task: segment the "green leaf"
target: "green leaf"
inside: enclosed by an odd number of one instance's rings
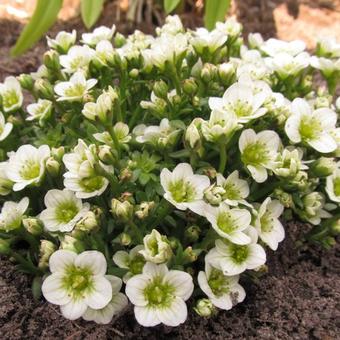
[[[168,14],[174,10],[179,4],[181,0],[164,0],[164,8],[167,14]]]
[[[223,21],[227,12],[228,11],[230,6],[231,0],[206,0],[205,3],[205,9],[204,22],[207,29],[212,30],[214,27],[216,22],[219,21]]]
[[[84,23],[87,28],[90,28],[95,24],[99,17],[103,9],[103,7],[105,0],[81,0],[81,13],[82,19]]]
[[[15,45],[11,50],[11,56],[17,56],[21,54],[31,47],[32,47],[53,24],[56,20],[59,12],[62,6],[63,0],[54,0],[50,1],[42,0],[38,0],[36,6],[35,10],[31,19],[25,27]]]

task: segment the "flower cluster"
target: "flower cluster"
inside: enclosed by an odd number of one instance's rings
[[[340,99],[335,96],[340,70],[340,45],[333,39],[319,41],[315,57],[310,55],[302,41],[285,42],[275,39],[264,40],[258,33],[249,35],[247,45],[241,36],[242,26],[233,19],[220,23],[210,32],[205,29],[185,30],[179,18],[173,15],[152,36],[136,31],[127,37],[115,32],[115,28],[100,27],[83,35],[76,46],[76,32],[60,32],[54,39],[48,38],[49,51],[44,54],[43,65],[34,73],[7,78],[0,85],[0,191],[2,206],[0,217],[0,253],[16,259],[20,270],[34,275],[33,293],[38,296],[40,290],[47,301],[60,306],[61,313],[70,320],[81,318],[105,324],[122,313],[129,303],[133,305],[136,319],[143,326],[167,325],[176,326],[186,321],[188,312],[187,299],[196,299],[193,309],[204,318],[213,315],[217,309],[228,310],[245,299],[244,282],[258,277],[266,270],[266,253],[277,250],[286,235],[282,221],[297,218],[314,226],[304,239],[330,248],[340,230],[339,208],[340,196],[340,129],[337,122],[340,109]],[[316,86],[312,78],[321,72],[325,86]],[[26,106],[23,101],[23,92],[29,92],[34,101]]]

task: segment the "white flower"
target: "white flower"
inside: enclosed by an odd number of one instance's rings
[[[248,42],[250,47],[254,49],[256,48],[260,48],[264,43],[264,40],[261,34],[259,33],[249,33],[248,36]]]
[[[121,250],[116,252],[113,256],[113,262],[120,268],[127,269],[128,271],[123,277],[123,282],[126,283],[133,275],[141,274],[146,261],[145,262],[144,256],[139,252],[144,249],[144,246],[138,245],[130,250],[129,252],[123,251]]]
[[[335,202],[340,203],[340,168],[337,168],[334,173],[326,178],[326,187],[325,189],[330,199]]]
[[[319,192],[312,192],[302,197],[302,201],[304,208],[303,210],[298,212],[301,218],[309,222],[314,225],[320,224],[322,218],[329,218],[333,216],[330,213],[323,209],[325,205],[325,198],[323,194]]]
[[[10,201],[4,202],[0,215],[0,230],[3,230],[7,232],[13,230],[18,229],[21,225],[23,217],[29,205],[29,201],[28,197],[25,197],[18,202],[18,203]]]
[[[185,322],[187,315],[187,307],[185,302],[191,296],[194,287],[192,277],[186,272],[175,270],[169,270],[165,264],[157,265],[150,263],[146,263],[143,269],[143,273],[133,277],[126,283],[126,294],[131,302],[135,305],[134,310],[135,316],[139,324],[146,327],[155,326],[162,323],[168,326],[177,326]]]
[[[287,119],[285,126],[285,131],[290,140],[294,143],[298,143],[302,142],[309,145],[320,153],[328,153],[336,150],[337,144],[334,138],[330,133],[336,126],[337,116],[335,112],[328,108],[321,108],[313,111],[307,101],[297,97],[292,103],[292,110],[293,114]]]
[[[2,106],[5,113],[13,111],[18,109],[21,108],[23,101],[23,96],[20,84],[18,80],[15,77],[11,76],[10,77],[6,77],[4,83],[0,83],[0,96],[2,99]]]
[[[10,180],[9,179],[6,173],[6,169],[8,165],[8,162],[0,162],[0,195],[4,196],[10,193],[11,191],[13,186],[13,182]]]
[[[169,15],[165,18],[165,22],[163,26],[161,27],[157,27],[156,30],[157,35],[166,34],[175,35],[178,33],[183,32],[184,28],[180,18],[178,15]]]
[[[128,304],[127,297],[123,293],[119,293],[122,286],[122,280],[119,278],[112,275],[105,275],[105,278],[111,283],[112,291],[112,298],[110,302],[106,306],[101,309],[94,309],[89,306],[82,316],[83,319],[87,321],[93,321],[99,324],[107,324],[111,322],[114,316],[119,314],[125,309]]]
[[[66,319],[74,320],[84,315],[88,307],[95,309],[101,309],[108,305],[112,298],[112,287],[110,282],[105,276],[107,266],[105,258],[103,254],[97,251],[86,251],[78,255],[73,252],[65,250],[58,250],[51,255],[49,262],[49,267],[52,274],[45,279],[42,285],[42,292],[47,301],[60,306],[61,312]]]
[[[178,210],[184,210],[189,209],[201,215],[205,214],[202,210],[204,206],[203,198],[204,190],[208,188],[210,184],[210,181],[208,177],[203,175],[195,175],[190,164],[184,163],[179,163],[172,172],[165,168],[161,171],[160,178],[161,185],[165,191],[164,198],[174,205]]]
[[[13,128],[13,124],[11,123],[6,123],[5,118],[1,111],[0,112],[0,142],[6,139],[11,132]]]
[[[60,64],[64,67],[64,71],[68,73],[74,73],[82,70],[87,71],[89,64],[95,55],[95,51],[85,44],[84,46],[75,46],[71,47],[66,55],[60,55]]]
[[[81,199],[77,198],[72,191],[66,190],[62,190],[52,189],[54,190],[49,190],[45,196],[44,201],[46,209],[42,211],[39,217],[44,224],[45,228],[49,231],[54,232],[58,231],[63,232],[70,232],[74,227],[78,221],[82,219],[89,210],[90,207],[88,203],[82,203]]]
[[[134,128],[133,133],[137,136],[136,141],[140,143],[149,143],[153,145],[162,147],[171,146],[175,144],[178,138],[180,131],[179,129],[175,128],[167,118],[163,118],[161,121],[159,126],[146,126],[142,124],[138,125]]]
[[[211,54],[215,52],[219,48],[224,45],[228,38],[226,34],[218,30],[214,30],[210,32],[204,28],[199,28],[195,30],[197,31],[192,32],[193,37],[190,40],[191,43],[197,52],[197,53],[202,54],[206,49]]]
[[[238,275],[248,269],[254,269],[262,265],[266,262],[266,254],[262,246],[253,242],[249,244],[245,245],[240,245],[234,244],[228,241],[216,240],[215,244],[216,247],[210,250],[206,256],[205,261],[214,267],[221,270],[225,275],[230,276]]]
[[[97,81],[96,79],[92,79],[86,80],[83,72],[80,71],[73,74],[69,81],[61,82],[57,83],[57,84],[54,88],[55,92],[59,97],[56,101],[77,101],[82,100],[83,96],[92,88],[96,85]]]
[[[205,268],[205,272],[200,271],[198,275],[198,283],[203,292],[206,294],[215,307],[225,310],[229,310],[236,304],[243,301],[245,298],[246,294],[242,286],[238,282],[240,276],[228,276],[224,275],[222,271],[209,265],[209,263],[206,263]]]
[[[268,178],[267,169],[273,169],[275,166],[275,161],[277,157],[277,151],[280,144],[280,138],[276,132],[268,130],[264,130],[256,134],[254,130],[250,129],[245,129],[242,133],[239,140],[239,146],[242,161],[246,166],[249,171],[256,182],[263,183]]]
[[[331,77],[335,72],[340,71],[340,58],[336,60],[334,60],[322,57],[319,58],[315,56],[311,57],[310,62],[311,66],[321,71],[325,77]]]
[[[27,107],[27,111],[30,115],[25,119],[28,121],[36,120],[36,119],[42,122],[44,120],[49,118],[51,114],[52,110],[52,102],[48,100],[42,99],[39,98],[37,103],[33,103],[28,105]]]
[[[69,48],[75,44],[76,38],[76,30],[72,30],[72,32],[70,33],[63,31],[59,32],[55,38],[56,39],[52,39],[48,37],[47,38],[47,42],[49,47],[57,50],[60,50],[60,52],[65,53],[69,50]]]
[[[203,135],[206,140],[211,142],[218,143],[223,143],[223,144],[227,143],[232,136],[234,132],[241,127],[237,124],[237,117],[232,111],[231,113],[225,110],[217,108],[212,111],[210,116],[209,121],[202,121],[201,126],[201,130]],[[209,100],[209,101],[214,98],[210,98]],[[215,99],[220,99],[219,97]]]
[[[221,33],[225,34],[229,37],[229,41],[230,39],[234,39],[238,37],[242,30],[242,25],[233,17],[232,17],[228,19],[223,23],[221,22],[217,22],[216,25],[216,30],[220,31]]]
[[[322,37],[322,38],[318,40],[317,49],[317,54],[323,56],[330,58],[339,58],[340,56],[340,43],[338,43],[334,37]]]
[[[50,149],[47,145],[43,145],[37,148],[31,145],[22,145],[16,152],[11,154],[8,163],[6,170],[7,178],[14,182],[13,191],[19,191],[23,189],[27,186],[35,184],[39,184],[42,179],[44,175],[45,171],[46,160],[50,157]]]
[[[242,204],[250,207],[250,204],[244,200],[249,196],[249,186],[246,180],[239,179],[239,171],[235,170],[225,179],[222,174],[218,173],[216,177],[217,185],[222,187],[226,191],[223,195],[223,201],[227,204],[231,206],[237,206],[238,204]]]
[[[170,245],[166,237],[160,234],[157,230],[153,229],[151,233],[145,236],[143,240],[144,245],[143,249],[138,252],[144,256],[145,260],[154,263],[158,264],[166,262],[172,257],[172,250]]]
[[[225,111],[232,114],[236,116],[239,123],[246,123],[253,119],[263,116],[267,112],[266,108],[262,107],[265,101],[272,92],[265,90],[255,93],[254,88],[250,83],[241,82],[237,82],[228,88],[224,94],[222,98],[218,98],[214,97],[209,98],[209,105],[210,109],[220,111]]]
[[[283,205],[277,200],[272,200],[269,196],[261,205],[258,211],[258,214],[255,222],[255,226],[258,232],[259,238],[273,250],[277,249],[279,243],[283,240],[285,236],[285,232],[283,227],[281,223],[278,218],[282,213],[284,209]]]
[[[113,46],[111,42],[106,40],[103,40],[98,43],[96,47],[96,58],[102,65],[106,66],[113,62],[114,62],[114,56],[115,52]]]
[[[310,57],[307,52],[303,52],[297,55],[298,56],[293,56],[287,53],[281,52],[283,53],[276,54],[273,58],[269,58],[265,59],[266,62],[269,67],[278,74],[281,79],[285,79],[290,76],[292,77],[297,76],[299,72],[308,67],[310,63]]]
[[[83,33],[82,36],[82,42],[88,45],[92,46],[96,46],[99,42],[104,41],[109,41],[111,40],[116,29],[116,28],[115,24],[110,28],[104,26],[96,27],[92,33]]]
[[[205,211],[205,215],[207,219],[211,224],[215,231],[222,237],[228,240],[233,243],[241,245],[248,244],[252,241],[244,232],[249,226],[251,222],[251,215],[248,210],[244,209],[240,209],[234,208],[230,209],[228,205],[223,203],[216,207],[210,207]]]
[[[261,43],[260,49],[268,55],[272,57],[276,56],[276,55],[281,53],[285,53],[291,56],[296,56],[305,50],[306,46],[306,44],[301,40],[296,40],[288,42],[272,38],[265,41],[262,45]]]

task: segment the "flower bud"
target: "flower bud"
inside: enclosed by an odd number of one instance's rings
[[[203,171],[204,175],[208,176],[211,179],[215,179],[217,175],[217,172],[215,168],[211,167],[206,167],[208,168],[204,168]]]
[[[190,242],[196,242],[199,238],[201,231],[200,227],[196,225],[193,225],[189,227],[185,230],[185,239]]]
[[[235,68],[233,64],[231,63],[224,63],[218,66],[218,74],[220,79],[223,84],[229,84],[232,82],[233,78],[235,75]]]
[[[0,238],[0,254],[3,255],[9,255],[11,253],[10,242],[9,240]]]
[[[98,154],[99,159],[104,163],[107,164],[112,164],[115,162],[115,158],[112,153],[111,151],[111,147],[107,145],[101,145],[97,148],[99,149]]]
[[[65,151],[64,147],[63,146],[59,146],[61,147],[55,148],[53,147],[51,150],[51,156],[56,160],[60,162],[62,159],[64,155]]]
[[[280,202],[285,208],[290,208],[294,207],[294,203],[292,195],[286,192],[281,189],[277,188],[278,189],[275,189],[273,194],[275,198],[277,198]]]
[[[185,249],[183,254],[185,263],[190,263],[195,262],[198,258],[199,253],[200,255],[201,250],[194,249],[190,246]]]
[[[59,173],[60,169],[60,163],[53,158],[54,157],[49,157],[46,162],[46,168],[48,173],[53,177],[57,177]]]
[[[37,94],[40,98],[45,99],[53,100],[54,98],[54,92],[53,88],[51,84],[48,80],[40,78],[41,79],[37,79],[34,85],[34,89]]]
[[[50,241],[46,240],[41,240],[40,243],[40,250],[38,267],[41,269],[46,269],[48,266],[49,259],[52,254],[56,251],[56,247],[55,244]]]
[[[132,175],[133,175],[131,170],[127,168],[123,168],[125,169],[122,169],[120,173],[119,178],[121,182],[125,182],[129,181],[132,177]]]
[[[149,215],[150,210],[152,210],[155,204],[152,200],[151,202],[142,202],[139,206],[137,210],[135,212],[136,217],[141,220],[147,218]]]
[[[113,216],[118,218],[120,220],[125,222],[130,220],[132,218],[133,210],[133,205],[128,201],[126,201],[122,202],[117,199],[112,199],[111,204],[111,211]]]
[[[340,219],[338,219],[334,221],[331,225],[331,229],[335,235],[336,235],[340,234]]]
[[[50,50],[46,52],[45,53],[43,57],[43,62],[46,67],[50,70],[52,71],[56,71],[60,70],[60,66],[59,53],[54,50]]]
[[[61,241],[60,248],[66,250],[68,250],[78,253],[84,252],[85,248],[82,242],[73,236],[65,235],[63,240]]]
[[[153,87],[153,91],[158,98],[167,99],[168,92],[169,90],[168,85],[162,80],[158,80],[160,81],[156,81]]]
[[[215,314],[216,310],[215,306],[212,303],[209,299],[205,298],[198,300],[194,309],[197,314],[202,317],[210,317]]]
[[[172,257],[173,253],[170,245],[168,240],[166,236],[160,234],[157,230],[153,229],[151,233],[145,236],[143,240],[145,249],[139,251],[139,253],[143,255],[146,261],[150,261],[150,262],[158,264],[166,262]]]
[[[310,169],[312,173],[315,177],[326,177],[332,174],[336,168],[336,163],[333,158],[321,157],[320,158],[316,160],[310,165]]]
[[[197,92],[198,88],[198,86],[193,77],[189,79],[185,79],[183,82],[183,89],[184,93],[185,93],[190,96],[194,96]]]
[[[97,221],[95,213],[92,211],[88,211],[82,219],[76,224],[75,228],[82,231],[87,232],[89,232],[97,228],[98,226],[98,221]]]
[[[206,63],[203,67],[201,71],[201,77],[204,82],[208,83],[214,79],[216,75],[217,68],[216,66],[212,64]]]
[[[118,33],[115,34],[114,41],[114,46],[117,48],[119,48],[123,46],[126,42],[126,38],[122,34],[118,32]]]
[[[32,90],[34,85],[34,81],[31,75],[27,74],[22,74],[17,77],[17,78],[22,88],[26,90],[31,91]]]
[[[186,130],[185,135],[185,140],[189,147],[196,150],[202,147],[202,142],[201,135],[199,131],[199,129],[200,125],[203,120],[200,118],[195,118],[190,124]]]
[[[133,79],[136,79],[137,78],[139,74],[139,70],[135,68],[133,69],[129,72],[129,76]]]
[[[30,218],[24,218],[22,222],[25,229],[31,234],[35,236],[37,236],[41,234],[43,230],[43,224],[39,219],[32,217],[28,217]]]
[[[223,195],[225,195],[226,192],[224,188],[213,184],[204,191],[204,199],[209,203],[212,205],[218,205],[224,200]]]

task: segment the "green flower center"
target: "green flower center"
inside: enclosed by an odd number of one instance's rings
[[[3,107],[7,108],[11,108],[14,105],[18,104],[19,100],[19,97],[16,91],[14,90],[8,90],[2,95]]]
[[[167,283],[164,283],[161,277],[155,277],[150,284],[147,285],[144,289],[144,294],[145,298],[148,302],[148,307],[159,308],[165,308],[169,307],[174,298],[175,288],[171,285]]]
[[[65,95],[69,97],[79,97],[83,96],[84,93],[86,88],[85,87],[83,84],[77,83],[78,84],[74,84],[66,89],[65,91]]]
[[[234,262],[238,264],[240,264],[242,263],[248,258],[249,254],[249,249],[247,245],[242,245],[230,244],[230,248],[231,256]]]
[[[244,149],[241,157],[243,162],[246,164],[256,166],[263,164],[265,164],[270,159],[269,154],[270,152],[264,143],[256,142],[256,143],[250,144]]]
[[[19,172],[20,176],[25,180],[30,180],[38,177],[40,173],[40,164],[32,160],[26,160],[24,164],[22,166]]]
[[[334,180],[333,184],[334,186],[334,192],[336,196],[340,196],[340,177],[336,177]]]
[[[219,228],[220,229],[224,232],[228,234],[232,233],[236,228],[235,222],[230,213],[224,212],[225,213],[220,213],[217,218],[217,224]]]
[[[56,218],[59,222],[63,223],[67,223],[71,221],[77,214],[79,210],[75,202],[71,201],[67,201],[69,202],[64,202],[58,205],[55,212],[56,214]]]
[[[242,101],[239,99],[234,102],[234,103],[227,105],[226,109],[229,111],[230,111],[234,112],[237,117],[244,117],[251,116],[253,110],[252,105],[251,105],[247,102]]]
[[[229,292],[229,282],[220,270],[213,268],[209,276],[208,283],[213,293],[217,296],[221,296]]]
[[[170,183],[169,186],[168,190],[169,190],[173,198],[176,202],[190,202],[194,200],[196,192],[195,189],[191,183],[182,179]]]
[[[307,141],[312,140],[318,137],[322,131],[322,127],[320,121],[315,117],[303,116],[303,118],[300,123],[299,130],[301,137],[304,141]]]
[[[129,266],[129,271],[134,275],[142,273],[142,270],[145,264],[145,260],[144,260],[143,256],[136,256],[135,258],[130,261]]]
[[[78,267],[74,265],[70,265],[70,266],[66,268],[65,276],[63,277],[62,282],[63,288],[67,290],[74,300],[75,299],[84,298],[85,294],[92,290],[94,288],[93,273],[89,268],[85,267]]]
[[[264,233],[271,232],[273,228],[274,217],[273,219],[272,215],[268,212],[267,212],[263,214],[263,215],[260,219],[261,228],[262,232],[266,232]]]
[[[93,192],[97,190],[101,189],[104,184],[104,177],[100,176],[95,176],[93,177],[81,179],[81,185],[85,192]]]
[[[223,188],[225,189],[226,193],[224,194],[224,198],[230,199],[232,200],[236,200],[241,199],[240,191],[234,183],[226,183]]]

